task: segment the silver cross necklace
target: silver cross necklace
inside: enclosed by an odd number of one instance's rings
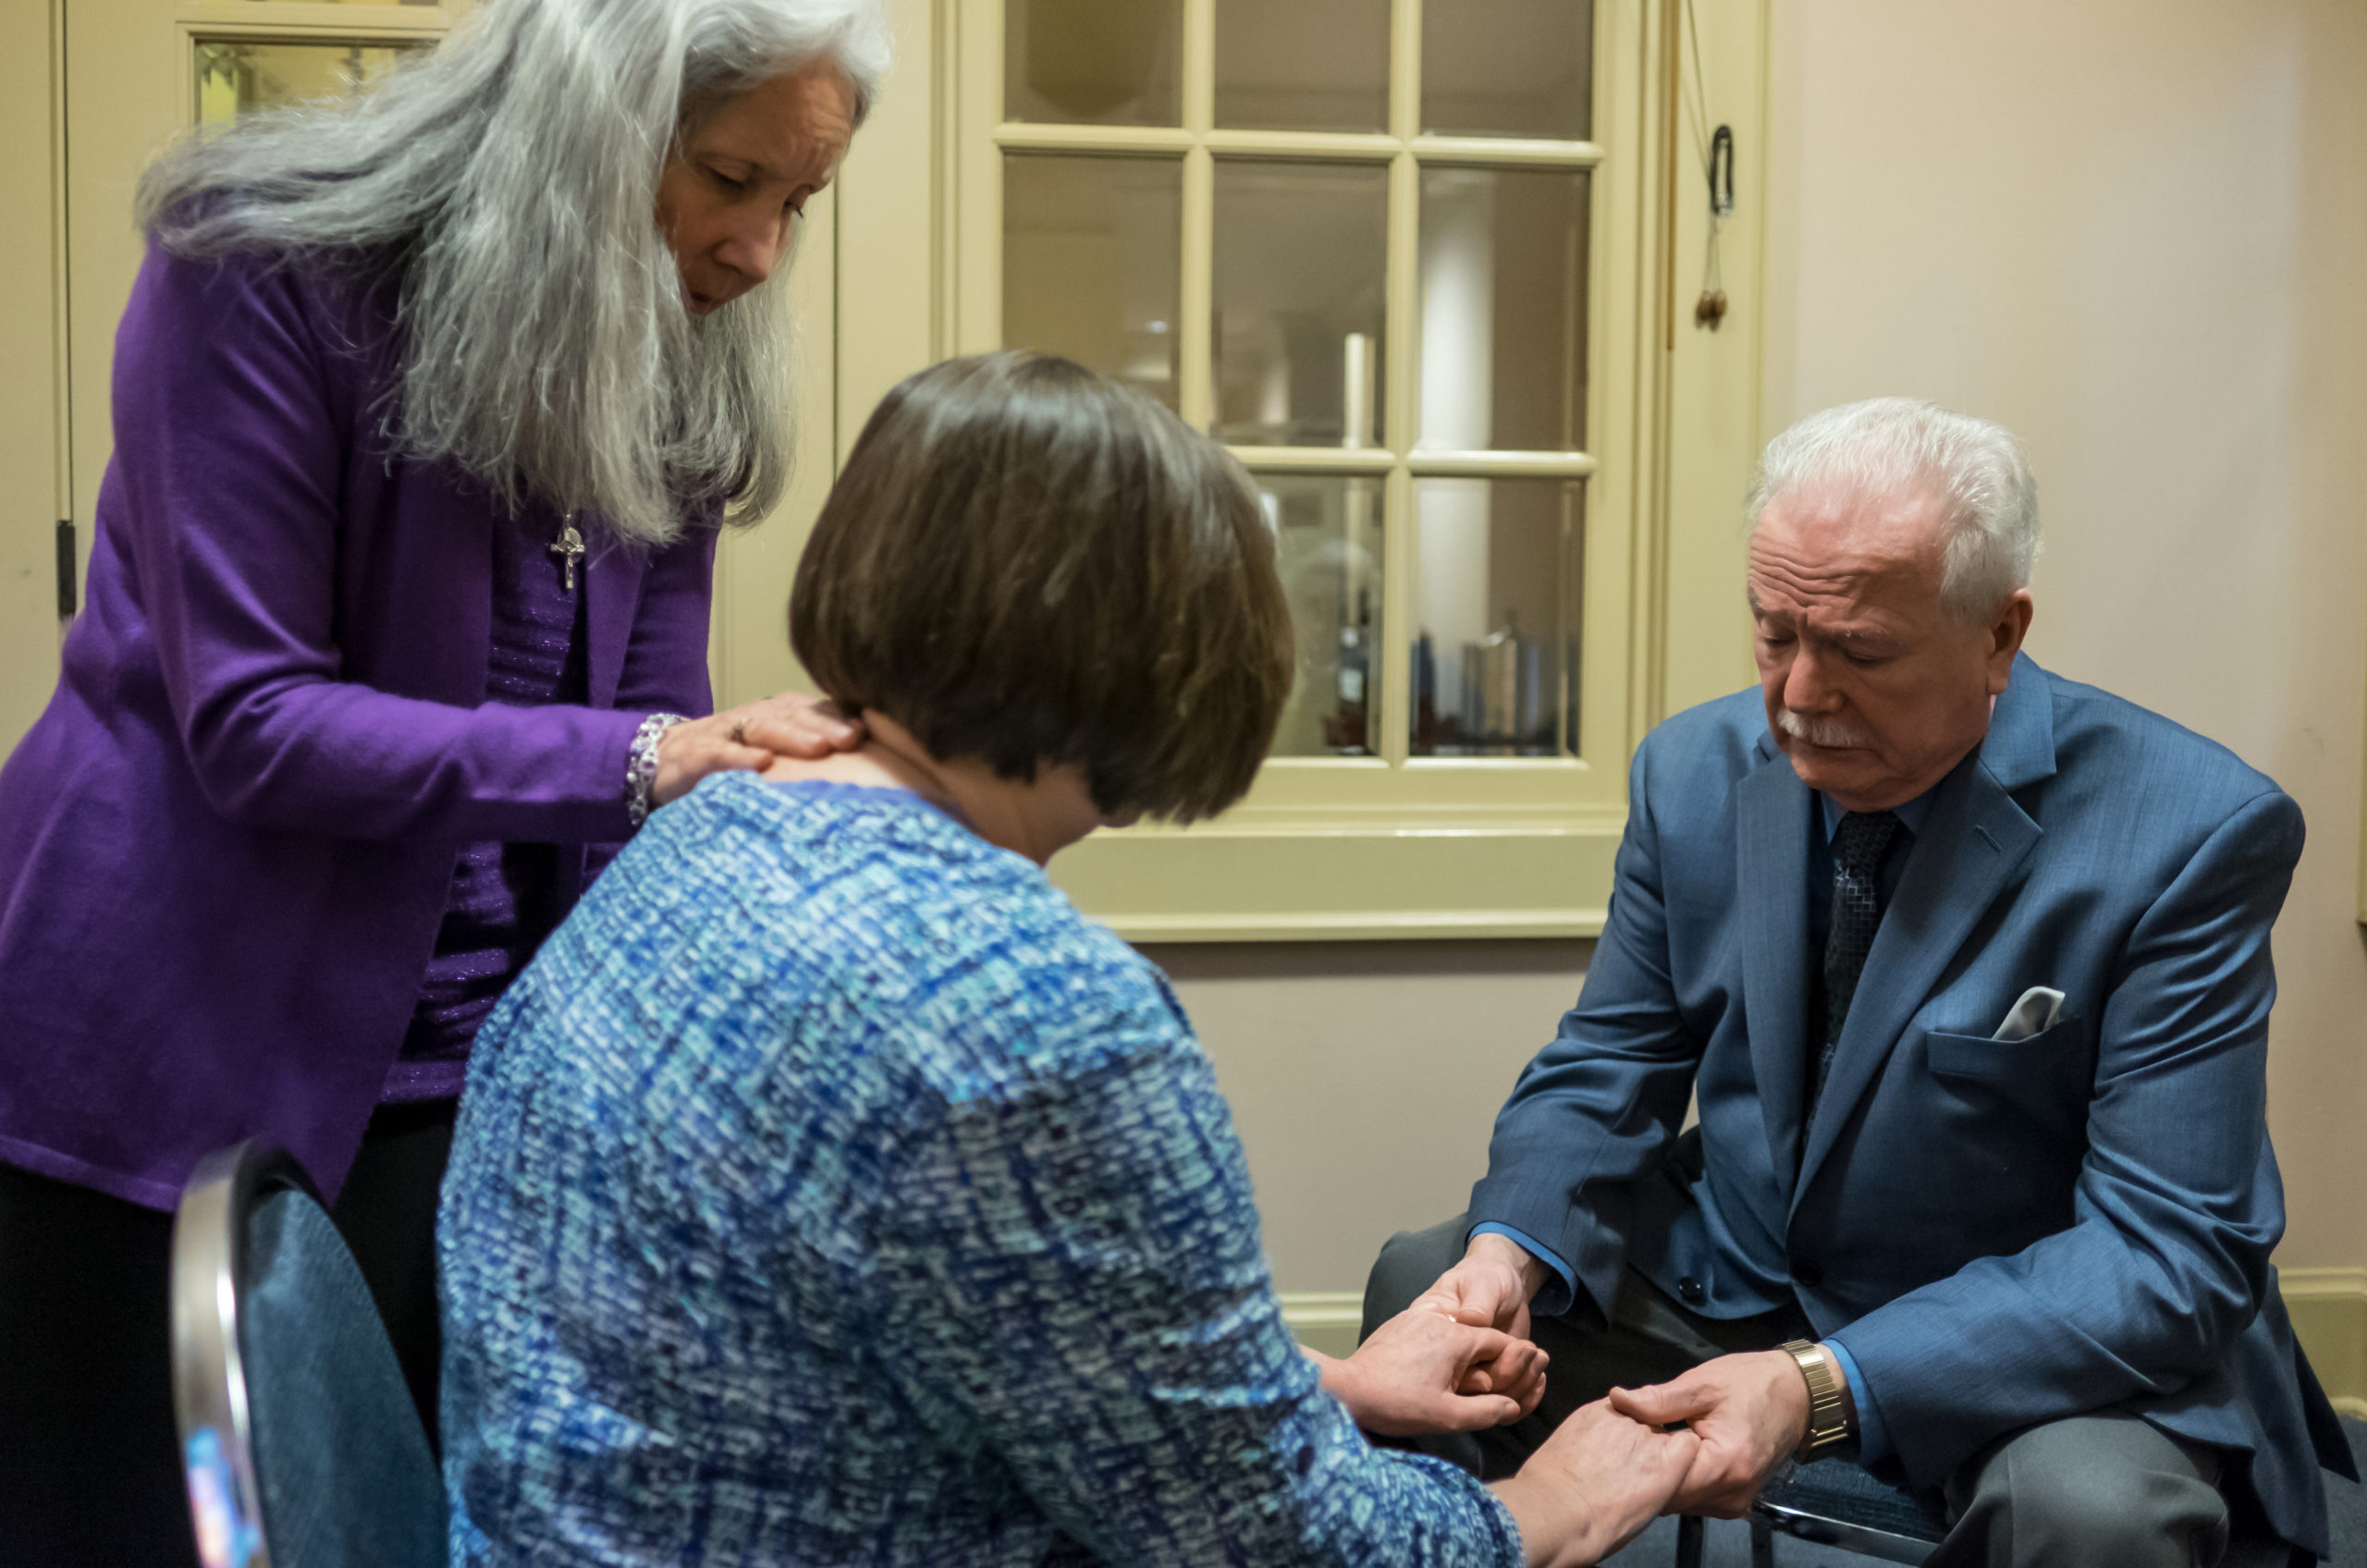
[[[563,569],[564,592],[571,595],[576,592],[578,564],[586,553],[584,539],[575,524],[576,513],[570,513],[565,521],[561,533],[556,542],[546,547],[547,551],[560,559]]]

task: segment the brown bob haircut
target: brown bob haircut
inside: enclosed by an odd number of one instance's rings
[[[1248,477],[1228,453],[1148,398],[1056,355],[1009,351],[945,361],[909,377],[889,393],[863,431],[805,547],[789,608],[793,650],[822,690],[848,711],[878,710],[905,726],[934,756],[983,758],[1003,778],[1033,778],[1039,766],[1080,766],[1099,810],[1186,820],[1216,815],[1245,793],[1271,741],[1291,681],[1294,644],[1271,541]]]

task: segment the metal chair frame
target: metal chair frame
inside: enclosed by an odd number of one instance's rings
[[[319,1193],[291,1156],[267,1140],[251,1139],[204,1156],[185,1185],[174,1222],[170,1282],[175,1407],[192,1513],[204,1568],[272,1568],[252,1460],[251,1415],[239,1335],[239,1302],[245,1261],[244,1221],[261,1197],[279,1188],[295,1188],[318,1202]]]
[[[1774,1568],[1774,1537],[1780,1534],[1893,1562],[1918,1566],[1926,1562],[1938,1543],[1850,1523],[1761,1500],[1754,1502],[1749,1516],[1752,1568]],[[1680,1515],[1677,1527],[1676,1568],[1701,1568],[1705,1545],[1703,1519]]]
[[[1760,1500],[1754,1503],[1750,1517],[1753,1568],[1773,1568],[1773,1536],[1780,1534],[1896,1563],[1917,1565],[1924,1563],[1939,1543],[1861,1525],[1854,1524]]]

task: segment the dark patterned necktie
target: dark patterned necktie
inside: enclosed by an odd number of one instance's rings
[[[1834,834],[1831,848],[1834,869],[1830,928],[1822,964],[1824,1031],[1816,1058],[1808,1105],[1811,1118],[1830,1071],[1847,1014],[1882,915],[1881,870],[1884,857],[1903,824],[1893,812],[1846,813]]]

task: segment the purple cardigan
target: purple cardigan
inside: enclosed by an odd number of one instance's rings
[[[351,1160],[413,1010],[460,844],[488,839],[596,846],[629,836],[621,791],[630,739],[648,711],[705,714],[713,527],[654,554],[612,547],[586,561],[590,705],[522,708],[485,703],[495,498],[451,466],[390,459],[379,429],[395,362],[386,297],[319,266],[177,260],[152,248],[118,330],[113,385],[115,455],[101,488],[85,608],[66,641],[59,690],[0,775],[0,1161],[164,1208],[204,1152],[254,1133],[275,1136],[332,1195]],[[581,892],[585,861],[569,856],[563,899]]]

